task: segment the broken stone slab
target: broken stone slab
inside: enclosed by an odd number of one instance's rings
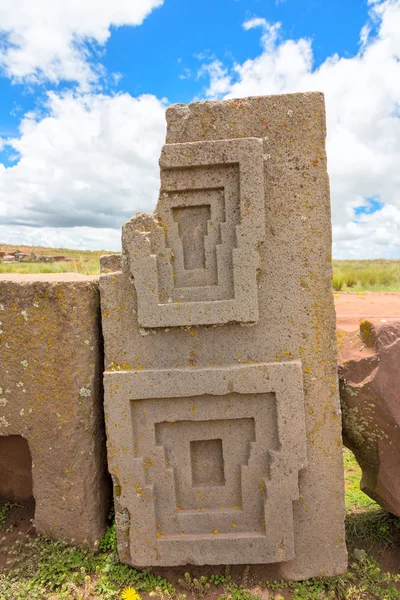
[[[109,466],[114,483],[119,559],[135,566],[165,566],[191,564],[274,564],[281,578],[298,579],[343,573],[347,566],[344,527],[344,491],[334,309],[331,285],[331,224],[325,148],[325,108],[322,94],[310,93],[177,105],[167,109],[167,141],[160,156],[160,194],[155,213],[135,215],[123,228],[123,255],[104,258],[100,283],[103,330],[105,345],[105,409]]]
[[[97,278],[74,274],[13,275],[0,275],[0,497],[24,501],[28,494],[33,495],[35,502],[34,524],[37,531],[78,544],[87,544],[96,548],[105,529],[109,504],[109,488],[104,447],[101,375],[103,360],[99,316],[99,299]]]
[[[388,322],[377,319],[363,319],[360,324],[359,330],[347,332],[339,329],[339,373],[343,420],[343,437],[345,445],[353,451],[362,469],[361,489],[384,508],[400,517],[400,341],[400,320]]]

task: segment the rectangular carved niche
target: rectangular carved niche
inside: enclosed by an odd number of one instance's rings
[[[210,324],[233,322],[254,322],[258,320],[258,307],[256,273],[259,259],[257,249],[264,238],[264,194],[263,143],[261,139],[246,138],[220,141],[164,145],[160,159],[161,177],[160,195],[154,217],[145,218],[141,213],[123,227],[123,246],[135,284],[138,300],[138,320],[141,327],[155,327]]]
[[[225,486],[224,464],[222,439],[218,439],[196,440],[190,441],[191,473],[192,475],[192,487]]]
[[[118,508],[130,515],[127,561],[136,566],[194,564],[243,563],[260,563],[288,561],[294,558],[293,512],[292,503],[299,497],[298,473],[306,464],[306,444],[304,420],[304,404],[301,365],[296,361],[289,363],[262,364],[241,366],[106,373],[105,378],[110,471],[119,483]],[[118,537],[125,535],[117,526]]]

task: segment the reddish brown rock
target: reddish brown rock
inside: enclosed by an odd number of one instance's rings
[[[363,471],[361,489],[382,506],[400,517],[400,320],[388,319],[366,319],[362,320],[358,331],[343,331],[340,327],[340,313],[338,336],[339,344],[339,372],[343,418],[343,436],[345,445],[353,451]]]

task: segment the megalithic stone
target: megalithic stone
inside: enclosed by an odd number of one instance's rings
[[[331,235],[329,185],[326,166],[324,100],[322,94],[310,93],[177,105],[167,109],[167,139],[160,158],[160,195],[154,214],[137,214],[122,228],[123,260],[110,256],[102,260],[101,290],[105,356],[105,405],[109,464],[114,482],[119,553],[121,560],[139,567],[154,566],[275,563],[284,579],[297,579],[342,573],[347,567],[344,527],[344,497],[340,415],[336,369],[335,315],[331,287]]]
[[[107,472],[103,415],[103,398],[101,382],[103,365],[98,278],[74,273],[31,274],[10,274],[0,274],[0,498],[25,502],[32,494],[35,501],[34,525],[37,532],[78,545],[87,545],[97,550],[106,528],[110,502],[110,484]]]

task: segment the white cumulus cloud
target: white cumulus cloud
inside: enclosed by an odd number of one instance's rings
[[[98,94],[76,94],[69,92],[59,95],[53,92],[48,95],[47,116],[41,117],[34,113],[27,114],[20,124],[20,137],[5,140],[6,146],[19,155],[15,165],[7,168],[0,164],[0,242],[11,242],[21,236],[19,242],[36,239],[36,244],[63,246],[84,247],[93,248],[118,248],[121,226],[134,212],[152,210],[158,197],[159,181],[158,160],[165,133],[165,105],[153,95],[146,95],[135,98],[126,93],[113,96]]]
[[[360,33],[360,45],[358,53],[352,59],[335,55],[328,58],[318,67],[314,69],[312,43],[310,39],[280,40],[280,23],[269,24],[265,19],[254,18],[244,23],[244,29],[261,28],[261,53],[255,58],[236,65],[230,70],[219,61],[203,66],[201,71],[209,73],[210,83],[205,93],[209,97],[239,97],[318,90],[325,92],[328,132],[327,146],[333,211],[334,253],[337,257],[400,257],[400,0],[370,1],[370,18]],[[367,203],[368,198],[378,199],[384,206],[373,214],[356,215],[354,209]]]
[[[151,11],[162,4],[162,0],[3,0],[0,3],[0,70],[15,82],[39,83],[47,80],[54,83],[64,80],[78,83],[82,89],[87,90],[97,79],[102,70],[101,65],[90,60],[93,55],[93,44],[98,48],[105,45],[113,28],[125,25],[130,26],[140,25]]]
[[[157,199],[159,184],[158,160],[165,133],[165,102],[150,94],[135,98],[126,93],[111,95],[96,92],[95,81],[102,67],[91,60],[88,42],[104,45],[113,26],[140,23],[162,0],[116,0],[112,3],[89,0],[80,3],[40,0],[24,4],[25,16],[20,16],[22,0],[0,2],[0,68],[14,80],[35,81],[76,81],[80,91],[49,92],[43,111],[27,113],[21,122],[18,137],[0,139],[0,148],[17,157],[10,167],[0,163],[0,242],[84,248],[119,249],[120,225],[138,210],[151,211]],[[245,30],[260,28],[261,48],[258,56],[230,67],[217,59],[209,59],[201,70],[210,80],[205,97],[233,97],[317,90],[326,93],[328,136],[327,143],[333,214],[334,252],[335,257],[400,257],[400,0],[376,0],[370,3],[370,18],[361,30],[359,50],[351,59],[333,55],[315,69],[311,39],[282,39],[281,25],[255,17],[242,24]],[[372,214],[361,214],[355,209],[362,206],[379,208]]]

